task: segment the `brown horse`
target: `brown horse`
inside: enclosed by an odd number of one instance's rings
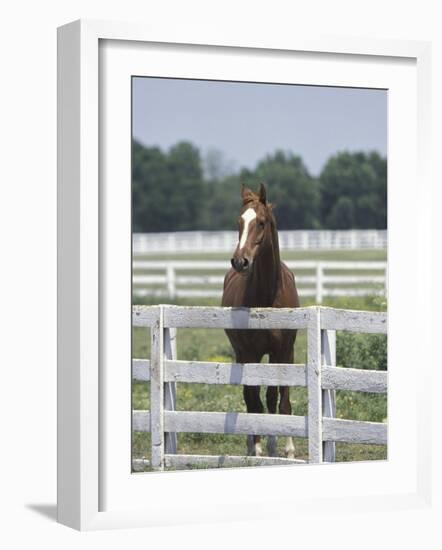
[[[262,183],[257,194],[243,186],[241,191],[243,206],[238,220],[239,232],[239,242],[231,260],[232,267],[225,276],[222,305],[233,307],[300,307],[294,276],[280,259],[277,229],[271,206],[266,200],[266,190]],[[259,363],[264,355],[269,354],[269,363],[294,363],[294,354],[295,330],[225,330],[232,345],[238,363]],[[244,385],[243,393],[248,413],[262,413],[264,409],[260,396],[260,387]],[[282,385],[279,389],[280,398],[279,407],[279,414],[292,414],[288,387]],[[276,413],[278,397],[278,387],[267,387],[266,402],[269,413]],[[258,456],[263,455],[259,435],[247,437],[247,454]],[[270,456],[276,456],[276,437],[270,436],[267,443],[267,449]],[[288,436],[285,449],[288,458],[294,458],[294,447],[292,438]]]

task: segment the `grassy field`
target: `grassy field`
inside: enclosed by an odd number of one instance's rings
[[[177,410],[225,411],[246,412],[241,386],[194,384],[179,383],[177,387]],[[228,361],[234,359],[231,347],[223,330],[211,329],[178,329],[177,352],[179,359],[193,360]],[[337,333],[337,348],[338,364],[358,368],[386,368],[386,337],[378,335],[353,335]],[[382,422],[387,420],[387,398],[383,395],[343,391],[337,391],[337,418]],[[245,436],[196,434],[178,434],[178,452],[185,454],[218,454],[245,455]],[[304,252],[285,254],[285,259],[386,260],[385,251],[338,251],[313,253]],[[337,443],[337,461],[374,460],[385,459],[387,455],[387,446],[342,444]],[[387,307],[384,299],[371,297],[337,298],[325,300],[324,305],[343,308],[384,311]],[[148,329],[133,328],[133,356],[137,358],[150,357],[150,337]],[[149,409],[149,383],[133,383],[133,409]],[[307,415],[307,394],[305,388],[291,388],[291,401],[294,415]],[[133,456],[149,458],[150,434],[133,433]],[[306,332],[299,330],[295,347],[295,362],[304,363],[306,359]],[[173,302],[183,305],[220,305],[217,300],[192,298]],[[295,442],[296,458],[307,459],[307,439],[296,438]],[[223,259],[218,255],[205,255],[196,257],[185,256],[180,259]],[[278,453],[283,456],[284,438],[278,438]],[[137,303],[159,303],[152,299],[137,299]],[[303,306],[313,305],[313,301],[301,297]],[[265,404],[265,393],[262,387],[260,396]]]
[[[384,261],[386,257],[386,252],[382,250],[362,250],[358,251],[344,250],[342,251],[287,251],[283,253],[283,261],[304,261],[309,260],[320,261]],[[215,254],[187,255],[154,255],[147,257],[137,257],[138,260],[152,260],[157,261],[184,260],[223,261],[229,266],[231,253],[213,253]],[[332,284],[325,281],[323,287],[324,291],[331,286],[336,289],[356,289],[360,288],[371,289],[374,293],[382,290],[384,284],[374,279],[355,282],[344,281]],[[296,273],[298,290],[315,295],[315,283],[311,281],[305,281],[306,277],[315,276],[316,272],[314,267],[296,267]],[[221,280],[225,273],[225,268],[204,270],[196,268],[192,269],[175,268],[176,277],[185,276],[198,276],[208,275],[217,277]],[[370,270],[346,269],[345,271],[327,268],[323,275],[328,276],[338,275],[372,277],[382,275],[383,271],[378,269]],[[181,283],[178,279],[177,288],[180,292],[186,290],[220,291],[222,285],[218,282],[195,281],[188,285]],[[146,275],[156,275],[165,276],[165,268],[158,267],[153,269],[136,269],[135,274],[139,276]],[[166,291],[166,284],[157,282],[146,285],[150,289],[158,292]],[[146,287],[145,283],[134,282],[134,291],[142,291]],[[137,298],[138,303],[151,303],[148,298]],[[189,304],[199,303],[192,299]]]

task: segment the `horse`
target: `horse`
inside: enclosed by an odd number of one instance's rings
[[[272,206],[266,199],[266,187],[261,183],[257,193],[242,185],[241,191],[242,206],[238,220],[239,241],[231,260],[231,268],[225,275],[223,289],[222,306],[231,307],[250,307],[295,308],[300,306],[294,275],[280,259],[278,236],[275,218],[272,211]],[[269,363],[294,363],[294,345],[296,337],[296,330],[284,330],[264,329],[260,330],[246,329],[242,330],[226,329],[225,331],[234,351],[237,363],[259,363],[264,355],[269,354]],[[260,396],[260,386],[243,385],[243,395],[248,413],[262,413],[264,409]],[[292,411],[289,394],[289,386],[279,386],[279,414],[290,415]],[[260,435],[248,435],[247,440],[247,455],[260,457],[263,453]],[[269,413],[276,413],[278,401],[278,386],[268,386],[266,393],[266,405]],[[267,440],[267,451],[269,456],[276,456],[276,436],[269,436]],[[295,450],[292,438],[287,436],[285,450],[286,458],[294,458]]]

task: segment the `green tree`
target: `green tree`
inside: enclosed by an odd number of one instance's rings
[[[132,195],[133,211],[133,231],[138,232],[149,232],[190,230],[198,227],[206,198],[206,187],[202,177],[201,162],[198,149],[186,142],[179,143],[170,149],[169,153],[163,153],[158,147],[145,147],[134,140],[133,147],[133,191]]]
[[[319,177],[321,201],[320,209],[322,223],[324,227],[332,229],[364,228],[374,228],[381,229],[386,228],[387,220],[387,161],[375,152],[370,153],[356,152],[358,153],[342,152],[330,158],[324,167]]]
[[[244,169],[233,175],[220,153],[212,151],[204,160],[206,179],[203,173],[202,162],[199,150],[189,142],[180,142],[164,153],[159,147],[146,147],[133,141],[133,230],[137,232],[150,232],[206,229],[210,230],[233,229],[241,205],[240,196],[241,183],[256,189],[261,181],[266,184],[268,198],[276,207],[275,212],[279,229],[312,229],[321,227],[335,229],[360,228],[386,228],[387,174],[387,161],[376,153],[339,153],[328,160],[318,180],[311,176],[300,157],[283,151],[277,151],[261,160],[254,169]]]
[[[319,193],[318,182],[310,175],[301,158],[295,155],[281,151],[277,151],[273,154],[268,156],[258,164],[254,171],[243,170],[241,174],[241,180],[248,185],[250,184],[257,186],[261,181],[267,185],[267,194],[269,201],[275,204],[275,214],[279,229],[314,229],[319,227],[318,213],[319,203]]]
[[[203,168],[204,178],[209,182],[219,182],[234,174],[235,172],[235,163],[231,160],[227,159],[223,152],[220,150],[212,147],[207,150],[203,158]]]
[[[196,229],[200,227],[206,200],[206,186],[203,180],[200,154],[197,148],[187,142],[181,142],[170,149],[168,157],[168,168],[172,190],[168,197],[168,207],[171,212],[174,219],[174,229],[168,229],[168,231],[177,230],[187,230]]]
[[[238,175],[234,175],[224,178],[223,180],[211,182],[207,197],[207,201],[205,207],[204,228],[214,230],[232,230],[236,228],[236,221],[241,205],[240,191],[241,185],[241,181]]]
[[[354,205],[351,199],[347,196],[340,196],[337,200],[333,206],[330,213],[328,217],[328,224],[333,227],[346,227],[351,228],[354,226],[355,214],[354,209]]]
[[[132,151],[132,206],[133,232],[166,230],[169,214],[167,206],[167,193],[169,186],[169,177],[166,157],[158,147],[147,148],[134,141]]]

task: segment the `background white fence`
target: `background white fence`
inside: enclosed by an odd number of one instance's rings
[[[133,238],[133,256],[144,256],[162,254],[199,253],[216,252],[232,252],[236,246],[238,239],[238,231],[194,231],[190,232],[156,233],[134,233]],[[387,245],[387,230],[278,230],[280,250],[323,250],[362,249],[385,249]]]
[[[133,292],[135,296],[146,296],[165,297],[169,299],[192,297],[210,297],[221,298],[224,276],[230,266],[229,262],[221,261],[164,261],[138,260],[133,261]],[[295,274],[298,290],[301,296],[314,296],[317,304],[321,304],[324,297],[335,296],[358,296],[378,294],[385,295],[387,289],[386,262],[338,261],[287,261],[287,265]]]
[[[375,444],[387,444],[387,423],[336,419],[335,390],[341,389],[366,392],[387,393],[387,373],[383,371],[342,368],[336,366],[335,330],[374,333],[387,333],[387,313],[344,310],[314,306],[294,309],[264,309],[164,306],[135,306],[133,310],[133,325],[151,328],[151,360],[133,358],[133,376],[135,380],[150,381],[150,411],[133,411],[133,431],[151,432],[151,459],[133,459],[133,470],[139,470],[147,466],[160,470],[166,467],[187,467],[197,464],[209,466],[288,463],[303,461],[271,457],[181,455],[177,453],[176,432],[185,432],[308,437],[309,462],[316,463],[335,460],[335,442]],[[266,329],[270,328],[307,329],[307,364],[249,364],[179,361],[176,356],[176,328],[200,328]],[[185,383],[305,386],[308,391],[308,416],[222,412],[176,411],[176,382]]]

